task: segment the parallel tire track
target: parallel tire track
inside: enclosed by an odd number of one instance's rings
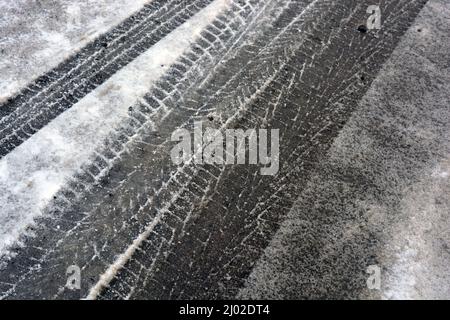
[[[4,156],[27,139],[54,118],[69,108],[115,73],[187,20],[213,0],[155,0],[146,5],[142,9],[115,28],[88,45],[72,57],[54,69],[40,77],[16,96],[0,106],[0,157]]]

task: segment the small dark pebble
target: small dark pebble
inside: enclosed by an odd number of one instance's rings
[[[357,30],[362,33],[367,33],[368,30],[366,26],[364,25],[360,25]]]

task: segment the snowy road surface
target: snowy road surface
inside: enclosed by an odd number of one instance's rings
[[[381,29],[365,29],[370,0],[153,0],[132,2],[103,0],[72,2],[61,0],[46,2],[0,0],[0,23],[0,295],[3,299],[68,299],[323,298],[450,298],[450,180],[449,67],[450,5],[445,1],[380,0]],[[178,166],[171,160],[172,134],[179,128],[191,130],[195,121],[214,129],[279,129],[279,171],[274,175],[261,175],[258,165],[201,164],[192,159]],[[380,268],[381,288],[368,288],[368,266]],[[80,272],[80,287],[68,285],[72,265]]]

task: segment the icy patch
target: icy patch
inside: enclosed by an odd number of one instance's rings
[[[167,69],[195,40],[203,29],[221,12],[228,6],[230,0],[216,0],[132,62],[114,75],[110,79],[90,93],[71,108],[59,116],[6,156],[0,160],[0,256],[7,254],[7,248],[18,240],[28,226],[33,223],[34,219],[42,214],[44,208],[69,177],[73,175],[82,164],[86,163],[103,140],[127,117],[128,107],[145,94],[156,80],[162,76]]]
[[[386,299],[439,299],[448,298],[450,291],[450,271],[448,267],[450,259],[448,248],[450,241],[448,230],[450,223],[448,212],[450,205],[448,194],[450,190],[450,181],[442,176],[450,167],[450,162],[442,162],[435,169],[430,170],[431,174],[425,174],[422,180],[410,187],[410,191],[404,198],[400,213],[409,218],[400,222],[395,230],[394,237],[384,253],[386,260],[386,276],[384,289],[381,296]]]

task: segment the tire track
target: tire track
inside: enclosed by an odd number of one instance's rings
[[[93,267],[89,264],[91,259],[96,268],[103,268],[104,264],[95,253],[95,247],[82,247],[86,244],[80,235],[87,240],[92,232],[99,235],[92,225],[104,226],[103,214],[98,215],[98,199],[89,204],[86,199],[87,194],[100,194],[110,198],[113,191],[108,185],[109,175],[115,172],[114,165],[128,154],[129,145],[128,140],[133,144],[143,134],[155,137],[154,124],[167,116],[169,102],[176,97],[181,98],[179,91],[184,87],[188,78],[192,81],[198,77],[200,71],[199,66],[207,66],[213,62],[210,58],[219,54],[227,41],[231,41],[240,34],[238,30],[243,27],[242,16],[248,16],[249,4],[244,8],[235,5],[227,13],[223,14],[202,32],[201,36],[190,51],[182,57],[156,86],[154,98],[152,96],[153,91],[138,105],[130,107],[130,116],[127,122],[108,139],[103,150],[99,150],[97,154],[73,179],[66,188],[55,196],[54,204],[49,208],[49,217],[42,220],[35,229],[39,236],[27,239],[25,248],[15,248],[16,253],[15,264],[10,264],[1,272],[0,282],[7,283],[14,279],[15,285],[4,291],[5,296],[42,296],[42,287],[27,287],[28,281],[36,283],[41,281],[53,289],[47,288],[46,294],[52,297],[63,284],[60,277],[64,277],[64,270],[54,274],[58,278],[50,282],[44,278],[49,276],[45,269],[38,266],[46,265],[48,261],[53,269],[56,265],[64,269],[64,265],[58,265],[54,259],[56,252],[66,252],[63,256],[79,257],[81,266],[86,264],[87,269]],[[102,244],[98,246],[101,257],[108,261],[114,258],[116,245],[121,249],[126,242],[119,236],[106,232],[97,241],[101,242],[105,238],[114,241],[111,248]],[[123,215],[125,230],[118,230],[118,233],[126,232],[124,236],[135,230],[135,225],[130,231],[126,215]],[[168,90],[172,92],[163,102],[156,99],[164,92],[159,90]],[[215,33],[214,41],[210,43],[206,39]],[[72,251],[80,249],[87,252],[78,252],[71,256]],[[150,186],[143,186],[141,190],[144,194]],[[93,269],[94,279],[101,273]],[[221,21],[226,21],[230,26],[220,25]],[[87,219],[93,219],[91,227],[85,229],[90,223]],[[71,292],[64,292],[64,297],[70,297]],[[85,211],[93,210],[91,218]],[[72,241],[78,242],[80,246],[72,246]],[[110,185],[114,186],[117,180],[112,180]],[[121,222],[117,220],[111,226]],[[249,1],[256,4],[260,1]],[[86,206],[83,210],[79,205]],[[123,243],[117,242],[121,238]],[[168,84],[173,89],[168,89]],[[43,229],[39,227],[42,223]]]

